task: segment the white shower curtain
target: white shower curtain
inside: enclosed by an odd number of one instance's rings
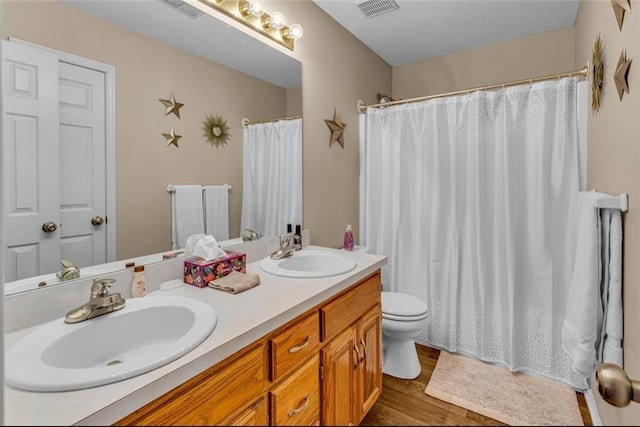
[[[249,125],[243,129],[243,199],[241,221],[241,230],[249,228],[265,236],[285,234],[287,224],[302,224],[302,118],[297,119]]]
[[[420,338],[430,345],[504,365],[512,370],[533,372],[581,389],[586,387],[585,379],[574,373],[560,343],[560,333],[564,317],[575,249],[570,220],[577,192],[584,188],[585,149],[579,143],[577,117],[577,79],[566,79],[403,105],[381,109],[369,109],[361,118],[361,195],[361,244],[388,257],[388,264],[383,270],[384,289],[412,294],[424,300],[431,311],[428,326]]]

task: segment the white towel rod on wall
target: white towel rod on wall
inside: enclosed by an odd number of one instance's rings
[[[167,186],[167,192],[169,192],[170,193],[175,191],[175,189],[174,185],[170,184],[168,185]],[[228,186],[228,187],[229,192],[232,188],[232,186],[228,184],[224,184]],[[203,187],[203,192],[204,190],[204,185]]]
[[[595,206],[598,208],[604,208],[619,209],[623,212],[628,212],[628,197],[627,193],[623,193],[618,196],[614,196],[596,199]]]

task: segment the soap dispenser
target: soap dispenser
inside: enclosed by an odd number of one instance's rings
[[[145,296],[147,291],[147,284],[146,279],[144,275],[144,265],[139,265],[134,267],[134,277],[132,283],[131,290],[131,294],[132,298],[141,297]]]
[[[344,236],[344,240],[343,244],[344,250],[351,251],[353,251],[354,247],[354,240],[353,236],[352,225],[347,225]]]

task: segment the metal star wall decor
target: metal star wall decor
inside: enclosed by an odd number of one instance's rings
[[[169,133],[165,133],[161,134],[166,138],[167,142],[165,146],[174,145],[178,148],[179,148],[178,144],[178,140],[183,136],[176,134],[173,128],[172,127]]]
[[[626,57],[626,52],[623,50],[619,59],[614,76],[614,79],[620,100],[622,101],[623,96],[624,92],[629,93],[629,88],[627,79],[630,66],[631,60]]]
[[[327,124],[331,131],[330,146],[336,141],[340,144],[343,149],[344,147],[344,140],[343,142],[344,129],[347,125],[341,121],[339,114],[337,112],[337,108],[334,111],[334,119],[332,120],[324,119],[325,123]]]
[[[166,108],[165,112],[165,116],[171,114],[171,113],[175,114],[178,118],[180,118],[179,109],[185,105],[176,101],[173,93],[172,91],[170,98],[168,99],[159,99],[159,100]]]
[[[604,78],[604,67],[602,59],[602,42],[599,34],[598,36],[592,50],[592,79],[591,83],[592,95],[592,111],[595,115],[599,111],[600,105],[601,94]]]
[[[624,20],[625,12],[631,12],[631,9],[629,0],[611,0],[611,2],[614,12],[618,25],[619,29],[622,30]]]

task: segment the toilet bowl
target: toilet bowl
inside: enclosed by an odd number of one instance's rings
[[[426,303],[413,295],[397,292],[386,292],[382,291],[382,313],[383,373],[402,379],[415,379],[420,375],[421,369],[414,340],[427,325],[429,313]]]

